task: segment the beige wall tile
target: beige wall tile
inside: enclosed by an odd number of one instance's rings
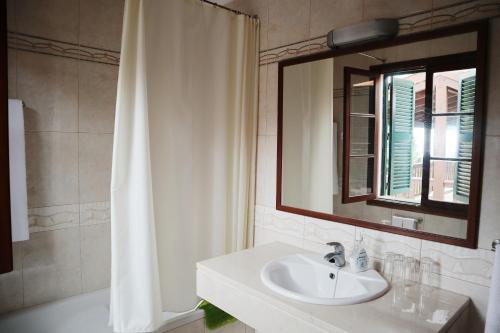
[[[426,214],[424,223],[425,227],[422,229],[427,232],[459,238],[465,239],[467,235],[467,220],[451,218],[433,215]]]
[[[269,2],[269,14],[268,37],[268,47],[271,48],[304,40],[308,38],[310,34],[310,0],[273,0]]]
[[[362,21],[363,11],[363,0],[352,0],[348,1],[340,0],[311,0],[311,23],[310,36],[311,38],[324,35],[330,31],[330,30],[339,28]]]
[[[387,50],[389,61],[406,61],[424,58],[431,56],[431,51],[430,47],[431,43],[430,41],[423,41],[421,42],[417,42],[406,44],[395,46],[397,47],[387,49]],[[395,50],[394,55],[389,50],[391,49]],[[396,59],[390,59],[390,57],[395,55]]]
[[[434,57],[458,53],[468,52],[472,52],[477,50],[477,33],[467,33],[458,35],[434,39],[428,42],[428,47],[430,50],[430,56]]]
[[[274,242],[280,242],[291,245],[299,247],[303,247],[303,239],[273,230],[269,229],[259,226],[255,226],[255,233],[254,246],[258,246]]]
[[[110,196],[111,166],[113,138],[113,134],[97,134],[79,133],[79,179],[80,203],[84,203],[104,201],[110,201]]]
[[[16,241],[13,245],[13,250],[14,270],[8,273],[0,274],[0,314],[18,309],[23,306],[23,296],[22,273],[22,262],[23,252],[22,243]]]
[[[257,151],[257,167],[256,190],[256,204],[269,207],[275,207],[276,201],[275,197],[276,193],[276,160],[277,156],[276,154],[277,136],[258,136],[257,142],[258,146]]]
[[[118,73],[118,66],[109,65],[80,61],[79,66],[79,132],[104,133],[113,133]]]
[[[25,242],[24,247],[23,270],[24,298],[24,305],[29,306],[51,301],[75,295],[81,292],[80,248],[79,233],[79,228],[70,228],[53,231],[36,233],[30,235],[30,240]]]
[[[500,180],[499,176],[500,172],[500,137],[496,136],[487,136],[486,139],[483,169],[483,175],[481,203],[478,247],[489,250],[491,247],[491,242],[495,239],[500,238],[500,225],[499,221],[500,211]]]
[[[78,29],[79,19],[78,15],[79,9],[79,0],[16,0],[16,17],[17,31],[23,33],[78,44]]]
[[[365,3],[363,19],[366,20],[377,18],[396,18],[426,10],[432,10],[432,0],[420,0],[416,1],[412,0],[401,0],[397,1],[387,0],[364,0]]]
[[[258,135],[277,135],[277,99],[278,89],[277,85],[278,67],[276,63],[273,64],[260,66],[259,97],[258,126]]]
[[[490,25],[489,30],[489,53],[490,61],[494,60],[498,61],[498,57],[500,57],[500,51],[498,47],[491,47],[494,46],[499,45],[500,41],[500,18],[495,18],[490,20],[489,21]]]
[[[494,255],[493,251],[480,249],[474,250],[461,247],[427,241],[423,240],[422,245],[421,257],[431,257],[438,265],[435,269],[440,269],[436,273],[446,276],[459,279],[488,287],[490,283]]]
[[[81,244],[82,278],[82,288],[84,292],[92,291],[109,287],[110,283],[111,265],[111,244],[110,223],[105,223],[96,225],[83,226],[80,228]]]
[[[305,217],[305,224],[304,239],[321,245],[322,252],[327,252],[330,248],[324,244],[334,241],[341,242],[348,253],[353,247],[355,236],[355,226],[328,221],[307,217]]]
[[[26,140],[27,177],[28,197],[28,201],[29,207],[40,207],[78,203],[78,150],[77,133],[71,133],[43,132],[45,133],[27,133]]]
[[[420,258],[421,240],[419,239],[382,232],[374,230],[356,227],[356,234],[362,234],[365,246],[369,257],[380,259],[384,258],[386,252],[392,252],[401,254],[419,259]]]
[[[17,31],[15,11],[16,4],[16,0],[7,0],[6,2],[7,10],[7,30],[10,31]]]
[[[78,72],[76,60],[53,56],[17,51],[17,95],[25,104],[25,125],[27,131],[54,131],[77,132]]]
[[[8,58],[7,56],[8,64],[8,97],[11,98],[16,98],[17,96],[17,54],[16,50],[8,49]]]
[[[282,211],[278,211],[273,208],[258,206],[256,206],[256,219],[255,224],[261,227],[301,239],[304,237],[304,217],[300,215],[292,214]]]
[[[259,84],[258,117],[258,135],[266,135],[266,123],[267,89],[267,72],[268,66],[264,65],[259,67]]]
[[[47,231],[79,226],[79,204],[74,204],[72,205],[67,205],[47,207],[29,209],[28,213],[29,217],[29,225],[30,233]]]
[[[277,126],[278,92],[278,66],[276,62],[267,66],[268,68],[267,72],[266,101],[266,107],[264,116],[265,118],[265,126],[264,135],[277,135]]]
[[[433,9],[436,9],[445,6],[452,5],[454,4],[463,2],[463,0],[433,0]]]
[[[370,205],[365,204],[367,203],[362,203],[360,211],[361,215],[361,219],[369,221],[373,221],[379,223],[388,223],[388,221],[391,221],[392,217],[392,213],[390,209],[388,209],[381,207]]]
[[[112,50],[119,51],[121,38],[124,7],[124,0],[85,0],[80,2],[80,27],[79,36],[80,44]]]
[[[106,223],[110,223],[110,204],[109,200],[104,202],[100,202],[80,204],[80,225],[92,225]]]
[[[500,135],[500,94],[497,93],[500,88],[500,52],[497,47],[491,47],[491,45],[500,45],[500,19],[496,19],[492,20],[492,24],[490,28],[490,46],[489,48],[490,52],[487,73],[488,85],[486,111],[487,118],[486,125],[486,135]]]

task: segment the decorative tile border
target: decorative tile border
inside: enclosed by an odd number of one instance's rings
[[[110,201],[102,202],[80,204],[80,225],[92,225],[106,223],[110,223]]]
[[[96,48],[64,42],[44,38],[15,32],[8,32],[7,37],[8,47],[12,49],[27,51],[58,56],[107,64],[114,65],[119,65],[120,57],[120,53],[115,51]]]
[[[289,58],[312,53],[316,53],[321,51],[328,50],[326,43],[325,36],[320,36],[315,38],[285,46],[263,51],[261,52],[259,60],[261,66],[264,65],[280,61]]]
[[[50,206],[52,207],[33,208],[29,209],[28,213],[29,219],[29,229],[31,234],[32,233],[62,229],[71,227],[75,227],[79,225],[79,208],[78,204],[72,204],[72,205]]]
[[[459,3],[398,18],[400,27],[400,34],[405,34],[429,29],[452,24],[462,23],[468,21],[498,16],[500,13],[500,1],[474,0],[466,3]],[[289,58],[318,52],[328,50],[326,43],[326,35],[316,37],[311,39],[280,47],[261,51],[259,62],[260,66],[283,60]]]
[[[427,13],[420,15],[412,15],[400,20],[400,31],[405,32],[426,29],[435,28],[436,26],[452,24],[456,23],[494,16],[500,14],[500,1],[494,1],[476,0],[465,3],[460,3],[435,9],[429,13]]]

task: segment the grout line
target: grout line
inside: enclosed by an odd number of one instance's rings
[[[311,25],[312,19],[312,0],[309,0],[309,11],[308,28],[308,36],[311,37],[311,27],[312,23]]]
[[[45,208],[60,207],[76,205],[80,205],[97,204],[108,203],[111,201],[109,200],[105,200],[103,201],[86,201],[82,202],[66,203],[58,203],[49,205],[35,206],[31,206],[27,208],[29,209],[40,209]]]
[[[80,257],[80,268],[81,294],[84,290],[84,278],[82,242],[82,231],[80,218],[81,214],[81,207],[80,200],[81,202],[80,174],[80,110],[80,86],[81,64],[81,55],[77,61],[77,114],[76,118],[77,128],[77,185],[78,194],[77,192],[78,202],[78,217],[77,215],[78,221],[79,245]],[[81,0],[79,0],[78,5],[78,33],[77,40],[78,46],[82,46],[80,44],[81,20],[80,22],[81,10]]]
[[[365,19],[365,18],[366,12],[365,14],[366,8],[365,9],[366,4],[366,0],[362,0],[362,21],[366,20]]]
[[[50,133],[69,134],[84,134],[103,135],[112,135],[115,133],[111,132],[101,132],[81,131],[74,131],[54,130],[26,130],[25,133],[33,134],[36,133]],[[77,126],[79,126],[78,121],[77,119]],[[77,111],[77,116],[78,114],[78,109]]]

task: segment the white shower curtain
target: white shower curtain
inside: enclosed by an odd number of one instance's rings
[[[112,172],[111,197],[112,241],[111,320],[116,332],[152,332],[162,323],[162,311],[180,312],[192,308],[198,301],[195,291],[195,262],[250,246],[253,238],[253,210],[258,68],[258,21],[196,0],[126,0],[119,75]]]

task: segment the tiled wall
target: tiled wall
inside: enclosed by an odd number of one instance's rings
[[[100,55],[109,53],[116,55],[120,50],[120,42],[124,0],[8,0],[9,53],[9,98],[22,99],[25,105],[27,167],[30,240],[14,243],[14,271],[0,276],[0,313],[107,287],[110,276],[110,245],[109,196],[115,100],[118,69],[116,62]],[[38,47],[27,45],[26,40],[38,42]],[[56,47],[43,47],[49,44]],[[62,52],[58,47],[67,49]]]
[[[482,332],[487,304],[493,258],[493,254],[490,250],[491,242],[494,238],[500,238],[500,178],[500,95],[496,92],[500,86],[500,51],[496,48],[491,48],[489,64],[489,83],[487,129],[479,244],[479,249],[473,250],[405,237],[282,212],[275,210],[275,192],[277,123],[277,64],[265,60],[270,53],[276,54],[286,49],[296,51],[304,44],[299,42],[326,34],[330,29],[372,18],[383,17],[400,17],[423,11],[429,12],[404,19],[403,22],[414,22],[432,14],[455,13],[468,6],[480,4],[485,1],[471,1],[467,4],[443,9],[438,8],[461,1],[440,0],[403,1],[365,0],[237,0],[230,3],[231,7],[259,16],[261,20],[261,57],[260,76],[256,206],[256,222],[255,245],[273,241],[280,241],[317,251],[325,251],[323,243],[334,240],[342,242],[351,249],[356,232],[364,234],[369,253],[376,265],[379,265],[385,251],[394,251],[418,258],[425,256],[434,258],[438,264],[435,274],[436,285],[471,297],[473,304],[472,316],[469,323],[471,332]],[[490,45],[500,44],[500,18],[492,21]],[[437,19],[429,19],[423,22],[428,25],[418,25],[412,31],[427,29],[448,24]],[[479,14],[472,11],[472,15],[458,20],[453,23],[475,19],[482,15],[499,15],[493,12]],[[319,49],[324,39],[320,37],[318,44]]]

